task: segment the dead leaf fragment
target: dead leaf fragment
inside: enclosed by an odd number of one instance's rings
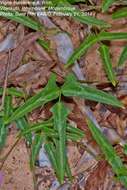
[[[10,62],[9,66],[10,64],[9,73],[10,73],[16,69],[20,64],[22,60],[23,56],[28,49],[29,49],[30,45],[36,41],[41,35],[41,32],[34,32],[36,33],[31,33],[24,37],[24,40],[19,44],[17,48],[13,50],[11,54]],[[7,60],[7,56],[5,57],[1,60],[0,61],[0,83],[2,83],[5,75]]]

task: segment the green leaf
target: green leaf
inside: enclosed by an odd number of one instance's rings
[[[3,116],[4,117],[0,118],[0,148],[1,150],[4,146],[6,141],[7,135],[8,130],[6,125],[4,124],[4,120],[8,119],[8,118],[11,114],[13,110],[12,109],[12,96],[5,96],[4,103]]]
[[[67,159],[66,169],[65,167],[66,174],[70,181],[72,182],[73,177],[72,176],[71,170]]]
[[[127,18],[127,7],[123,7],[125,8],[122,8],[114,13],[113,12],[112,18],[115,19],[123,18]]]
[[[116,153],[114,149],[107,139],[102,133],[95,125],[92,121],[93,120],[87,119],[87,123],[89,128],[91,132],[93,137],[97,143],[104,154],[106,158],[106,159],[110,165],[111,165],[113,170],[121,181],[125,187],[127,187],[127,169],[123,164],[120,158]],[[124,176],[125,174],[126,176]]]
[[[7,135],[7,127],[5,126],[2,118],[0,118],[0,151],[4,146],[6,141]]]
[[[45,145],[44,146],[49,158],[49,160],[50,160],[53,167],[56,173],[56,175],[58,178],[59,180],[59,176],[60,176],[58,167],[56,155],[55,150],[56,152],[54,145],[51,143],[45,143]]]
[[[27,133],[33,132],[37,132],[35,133],[39,132],[43,132],[41,133],[45,134],[45,136],[58,138],[58,135],[56,131],[55,132],[53,128],[50,128],[45,125],[38,125],[40,126],[36,126],[23,131],[21,134],[22,135],[29,134]]]
[[[33,169],[36,159],[38,155],[40,149],[42,145],[42,143],[43,143],[45,138],[44,137],[42,134],[36,134],[34,138],[34,141],[31,148],[31,151],[30,164],[31,169]]]
[[[58,165],[57,160],[56,154],[56,150],[53,144],[54,143],[49,142],[51,143],[47,142],[49,143],[45,143],[45,149],[47,153],[53,167],[55,169],[56,175],[59,181],[60,181],[60,177]],[[68,162],[67,162],[65,170],[68,178],[69,178],[70,181],[72,181],[72,176],[70,168]]]
[[[88,0],[66,0],[70,3],[72,4],[75,3],[73,4],[77,3],[86,2]]]
[[[20,91],[13,87],[9,88],[7,88],[6,91],[6,95],[9,95],[17,97],[23,97],[24,99],[25,95],[24,92]],[[0,96],[4,95],[3,94],[3,88],[0,87]]]
[[[124,152],[126,156],[127,154],[127,144],[125,144],[124,147]]]
[[[53,128],[50,127],[53,127],[53,122],[49,121],[43,121],[42,123],[38,123],[34,124],[28,129],[28,128],[23,130],[22,135],[26,134],[30,132],[35,132],[42,131],[48,133],[52,133],[54,131]]]
[[[0,118],[0,148],[1,150],[4,146],[6,141],[7,135],[7,131],[8,133],[7,127],[4,123],[4,120],[8,118],[12,112],[12,97],[10,96],[5,96],[4,103],[4,107],[3,116],[4,117]]]
[[[57,139],[59,138],[58,132],[56,130],[54,131],[55,130],[46,126],[43,126],[43,128],[39,128],[41,127],[39,126],[35,128],[32,128],[25,130],[20,134],[23,136],[24,136],[29,133],[32,132],[39,132],[37,131],[41,132],[40,131],[44,134],[45,134],[45,136],[53,138],[53,137]],[[71,133],[67,132],[66,133],[67,140],[75,141],[79,141],[85,136],[83,135],[74,133],[70,132]]]
[[[23,25],[28,27],[34,30],[38,30],[37,31],[42,29],[43,27],[40,23],[32,19],[28,16],[24,16],[23,14],[19,12],[14,10],[10,10],[8,7],[4,6],[1,5],[0,8],[0,16],[2,17],[6,17],[4,18],[10,19],[21,24],[23,24]]]
[[[115,2],[118,0],[103,0],[102,9],[103,12],[108,11],[109,7]]]
[[[123,49],[123,50],[121,54],[118,62],[118,66],[120,66],[124,64],[124,63],[127,59],[127,47],[126,45]]]
[[[53,114],[54,121],[54,125],[55,129],[59,132],[58,133],[59,138],[57,146],[58,148],[57,153],[59,156],[58,160],[56,161],[58,162],[59,174],[60,174],[59,178],[61,185],[64,181],[65,172],[66,166],[66,129],[67,123],[66,125],[67,116],[69,112],[69,110],[65,107],[63,103],[59,102],[57,103],[53,106],[51,110]]]
[[[101,32],[101,33],[95,36],[96,35],[90,35],[81,43],[79,47],[75,49],[75,50],[70,57],[65,65],[65,69],[66,68],[74,64],[74,62],[87,52],[88,49],[93,45],[98,42],[106,40],[127,40],[127,33],[115,33],[105,32]]]
[[[97,42],[97,37],[95,35],[91,35],[89,36],[85,39],[83,43],[81,43],[79,47],[76,49],[75,50],[73,54],[72,52],[72,54],[68,60],[65,66],[65,68],[66,68],[70,66],[78,59],[84,54],[85,54],[90,47]]]
[[[84,24],[92,25],[95,26],[99,26],[104,28],[105,26],[105,28],[110,27],[110,24],[107,24],[105,21],[97,19],[95,17],[83,15],[80,13],[79,15],[75,16],[74,17],[74,18]]]
[[[86,99],[102,103],[107,104],[118,107],[123,107],[123,104],[115,97],[110,94],[106,93],[107,92],[102,91],[90,86],[84,85],[78,82],[74,76],[75,75],[71,74],[69,75],[68,75],[64,84],[62,87],[62,94],[67,97],[72,96],[72,97],[75,96]]]
[[[99,41],[110,40],[108,41],[113,40],[127,40],[127,32],[101,32],[101,33],[97,35],[98,41],[99,43]]]
[[[25,130],[29,130],[29,126],[30,127],[28,123],[28,122],[25,117],[21,117],[23,118],[18,118],[20,119],[16,120],[16,125],[19,130],[21,130],[21,132]],[[30,144],[32,144],[32,135],[30,131],[29,133],[28,133],[24,135],[26,139],[29,143]]]
[[[41,132],[45,134],[45,136],[49,137],[53,137],[58,138],[59,136],[57,130],[54,130],[53,127],[53,123],[49,124],[44,122],[43,123],[37,124],[34,125],[29,128],[24,129],[21,134],[23,136],[31,132]],[[66,132],[67,136],[67,140],[77,141],[81,140],[84,136],[84,133],[80,130],[71,126],[67,125],[67,129]]]
[[[82,137],[84,137],[84,131],[83,131],[78,128],[76,128],[70,125],[67,125],[67,132],[71,133],[72,135],[73,133],[78,135]]]
[[[75,141],[75,142],[79,141],[84,137],[78,134],[72,133],[68,133],[67,131],[66,136],[67,141],[68,140]]]
[[[105,45],[101,45],[101,47],[99,49],[102,60],[104,67],[105,70],[109,80],[113,85],[114,86],[116,86],[117,83],[115,74],[112,67],[112,61],[111,63],[109,48]]]
[[[50,43],[49,42],[42,39],[38,39],[37,41],[39,45],[43,47],[45,50],[49,51],[50,47]]]
[[[58,2],[57,7],[66,7],[64,8],[66,9],[62,9],[60,10],[64,13],[70,13],[71,16],[76,20],[84,24],[95,26],[104,27],[102,28],[110,27],[110,25],[103,20],[100,20],[92,16],[89,16],[86,14],[77,9],[65,0],[66,1],[61,2],[63,1],[59,1],[59,4]],[[68,8],[67,10],[66,8],[67,6]]]
[[[10,116],[8,120],[5,121],[6,124],[18,119],[22,117],[36,108],[37,108],[44,105],[45,104],[50,101],[58,98],[59,94],[59,89],[56,84],[56,78],[55,74],[52,74],[48,82],[48,83],[44,89],[37,94],[30,98],[22,105],[14,111],[12,115]]]
[[[12,113],[13,109],[12,108],[12,96],[5,96],[4,105],[4,120],[8,119],[8,118]]]

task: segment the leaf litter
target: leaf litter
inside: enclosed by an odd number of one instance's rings
[[[127,158],[123,151],[123,147],[126,142],[127,133],[126,124],[126,109],[121,109],[122,106],[126,107],[127,103],[126,94],[127,90],[126,85],[126,53],[122,46],[127,42],[110,42],[104,41],[115,37],[109,35],[108,37],[109,32],[123,32],[123,36],[117,36],[117,38],[126,38],[126,28],[124,27],[125,19],[122,24],[123,28],[119,30],[119,24],[121,28],[121,23],[109,19],[109,15],[107,10],[114,1],[108,1],[102,4],[102,9],[105,13],[101,13],[100,18],[113,25],[110,29],[106,29],[106,33],[97,34],[99,38],[98,43],[91,47],[86,54],[81,50],[75,53],[75,48],[78,48],[89,33],[92,34],[94,27],[89,28],[89,26],[76,21],[72,18],[66,17],[62,19],[58,17],[51,18],[47,17],[39,17],[40,22],[49,28],[57,28],[61,31],[58,34],[54,32],[47,36],[48,41],[52,44],[50,52],[48,52],[36,42],[43,37],[43,32],[36,32],[21,25],[13,25],[15,31],[10,30],[2,39],[0,43],[0,83],[2,88],[3,85],[6,69],[8,51],[11,50],[10,64],[8,78],[8,88],[13,86],[18,90],[25,91],[26,97],[21,99],[13,96],[13,100],[16,111],[6,120],[7,124],[22,116],[26,117],[30,126],[33,120],[37,123],[43,120],[48,119],[54,114],[54,125],[58,134],[55,136],[55,140],[52,141],[52,136],[41,139],[40,132],[43,137],[43,131],[39,131],[35,134],[40,138],[38,149],[33,149],[32,163],[35,171],[29,171],[28,158],[30,154],[30,148],[28,142],[22,140],[22,145],[18,149],[19,154],[25,154],[24,161],[21,160],[22,156],[20,156],[19,161],[14,161],[17,154],[15,148],[3,166],[0,178],[0,183],[2,183],[4,189],[22,189],[21,184],[16,176],[20,176],[24,184],[24,188],[32,190],[36,188],[33,185],[33,181],[38,189],[50,190],[83,189],[96,190],[100,189],[104,190],[123,190],[120,180],[125,186],[126,182],[123,175],[127,175],[123,168],[117,172],[118,175],[120,171],[119,181],[112,171],[112,161],[108,163],[108,157],[105,157],[105,152],[101,151],[101,146],[97,145],[97,140],[91,135],[87,122],[88,116],[105,136],[113,146],[119,158],[116,162],[121,158],[126,166]],[[56,102],[54,100],[43,106],[47,101],[42,99],[38,100],[38,93],[42,92],[45,96],[45,86],[49,80],[50,74],[55,71],[57,84],[63,94],[59,99],[63,101],[65,105],[69,108],[70,112],[68,116],[67,123],[71,124],[74,129],[81,129],[85,134],[82,140],[75,142],[62,138],[62,133],[58,127],[63,125],[65,128],[65,122],[62,123],[59,115],[60,111],[59,102],[51,113],[51,108]],[[107,65],[106,72],[103,66],[103,60],[100,59],[98,50],[101,45],[110,47],[110,57],[112,61],[112,67]],[[51,153],[58,151],[56,161],[59,168],[59,173],[55,172],[51,166],[52,160],[41,145],[43,144],[43,140],[46,142]],[[90,91],[89,85],[93,90],[95,87],[105,92],[118,98],[108,99],[100,99],[106,94],[98,94],[95,99],[90,92],[94,95],[95,91]],[[66,170],[64,156],[67,151],[68,160],[71,172],[73,178],[71,184],[65,176],[69,176]],[[7,139],[11,138],[12,141],[19,130],[14,128],[15,124],[8,129]],[[75,75],[77,83],[72,76],[70,81],[62,86],[66,77],[72,70]],[[75,63],[72,68],[64,69],[64,65],[70,60],[71,63]],[[117,87],[113,87],[110,82],[114,83],[114,71],[118,81]],[[32,108],[27,100],[30,96],[35,96],[31,101]],[[101,103],[108,103],[121,107],[117,108]],[[100,6],[101,1],[90,1]],[[107,59],[105,51],[101,58]],[[46,96],[48,101],[56,98]],[[15,166],[17,171],[17,175],[13,175]],[[78,98],[67,97],[77,94]],[[83,5],[79,3],[76,7],[81,8]],[[25,179],[28,174],[29,178],[29,183]],[[3,158],[5,152],[2,152],[0,158]],[[48,87],[47,89],[48,94],[52,92]],[[118,8],[120,6],[114,3],[114,7]],[[122,61],[121,57],[123,52],[125,54]],[[22,174],[22,168],[26,168],[23,171],[27,173]],[[54,96],[59,97],[58,91]],[[35,98],[38,106],[34,105]],[[85,101],[79,98],[85,97]],[[36,136],[33,135],[33,139],[36,140]],[[8,165],[12,164],[10,170]],[[63,182],[62,186],[58,181]],[[65,151],[65,141],[67,148]],[[121,67],[116,68],[117,64]],[[73,54],[73,60],[70,59]],[[63,134],[66,131],[64,127]],[[56,125],[58,120],[59,126]],[[52,129],[51,126],[47,130]],[[14,135],[10,135],[13,131]],[[2,17],[0,22],[3,22]],[[53,84],[53,83],[50,84],[50,88]],[[6,144],[4,151],[6,150]],[[14,168],[14,162],[16,163]],[[3,171],[5,174],[3,177]]]

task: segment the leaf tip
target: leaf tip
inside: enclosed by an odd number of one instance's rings
[[[66,69],[70,66],[69,65],[67,62],[64,66],[64,69]]]
[[[115,88],[118,82],[115,80],[114,81],[113,79],[112,84]]]

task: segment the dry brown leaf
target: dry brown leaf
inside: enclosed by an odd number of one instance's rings
[[[90,48],[86,55],[84,62],[84,74],[86,78],[86,80],[91,81],[99,81],[97,82],[107,81],[107,78],[106,78],[103,66],[101,62],[101,59],[99,54],[97,50],[100,47],[97,45],[95,45],[91,48]],[[95,68],[97,69],[92,69]]]
[[[20,66],[20,67],[10,74],[9,78],[9,82],[15,85],[17,85],[25,87],[31,86],[33,89],[43,85],[46,84],[48,77],[50,73],[50,69],[51,69],[53,65],[52,62],[46,62],[48,61],[44,59],[40,61],[31,61],[26,64]]]
[[[108,171],[108,166],[106,161],[99,161],[97,165],[90,174],[86,181],[86,183],[84,189],[86,190],[103,190],[104,181],[105,181],[106,174]],[[94,186],[94,189],[93,188]]]
[[[81,155],[79,152],[78,148],[77,148],[76,144],[70,142],[69,144],[68,142],[67,150],[68,160],[72,173],[72,175],[75,175],[75,170],[74,169],[77,164],[78,160],[80,159]]]
[[[13,50],[13,52],[11,54],[10,62],[9,66],[10,64],[9,73],[10,73],[16,69],[20,64],[22,60],[24,53],[29,49],[30,45],[34,42],[41,36],[41,32],[34,32],[36,33],[31,33],[24,37],[24,40],[19,44],[17,48]],[[4,82],[3,81],[6,69],[7,59],[8,59],[7,56],[5,57],[4,58],[0,60],[0,83]]]
[[[91,168],[95,166],[97,163],[97,162],[93,156],[91,155],[86,151],[85,150],[83,154],[80,158],[79,160],[78,158],[78,161],[75,167],[74,169],[73,167],[73,171],[74,175],[76,175],[80,173],[83,173],[89,170],[91,170]]]
[[[29,49],[37,61],[38,60],[43,60],[44,59],[50,62],[52,61],[52,59],[49,54],[50,53],[45,52],[47,51],[43,49],[39,44],[35,42],[35,43],[31,45],[30,49]]]

